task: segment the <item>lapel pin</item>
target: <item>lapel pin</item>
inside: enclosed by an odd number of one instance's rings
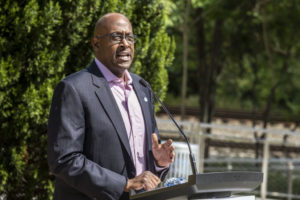
[[[144,97],[144,101],[147,102],[148,102],[148,101],[147,97]]]

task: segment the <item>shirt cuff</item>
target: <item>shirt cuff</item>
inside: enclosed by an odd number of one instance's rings
[[[166,165],[168,166],[163,167],[159,167],[156,163],[155,161],[154,163],[156,172],[160,172],[170,167],[170,164]]]

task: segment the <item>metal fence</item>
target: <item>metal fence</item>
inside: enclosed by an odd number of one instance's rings
[[[189,139],[192,144],[193,153],[195,154],[198,170],[200,172],[235,171],[262,171],[264,174],[264,180],[260,187],[255,191],[260,198],[265,199],[269,198],[278,199],[300,199],[300,132],[295,131],[291,131],[282,127],[265,129],[258,127],[254,127],[243,125],[234,125],[215,123],[209,124],[185,121],[179,121],[179,124],[188,136]],[[191,172],[187,146],[183,143],[175,142],[176,153],[175,162],[171,167],[169,176],[181,177],[186,178]],[[157,118],[158,126],[163,139],[172,138],[177,142],[183,139],[170,120]],[[205,147],[207,145],[210,153],[208,158],[204,158]]]
[[[192,170],[190,166],[190,164],[189,151],[186,143],[184,142],[175,142],[177,141],[173,142],[173,145],[176,149],[175,159],[173,164],[170,167],[169,174],[168,172],[167,178],[174,177],[180,177],[186,179],[184,180],[188,180],[188,176],[192,174]],[[191,149],[193,153],[194,151],[195,160],[198,167],[199,165],[199,154],[198,156],[199,150],[199,145],[195,144],[191,144]]]

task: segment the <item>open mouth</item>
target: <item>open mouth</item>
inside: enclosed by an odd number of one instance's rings
[[[117,59],[124,61],[127,61],[131,59],[131,53],[129,52],[121,52],[116,55]]]

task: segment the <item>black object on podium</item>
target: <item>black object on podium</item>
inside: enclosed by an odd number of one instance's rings
[[[132,200],[156,200],[175,199],[177,198],[186,199],[221,198],[230,197],[232,193],[248,192],[253,190],[260,185],[263,179],[263,173],[259,172],[217,172],[213,173],[206,173],[194,175],[189,175],[188,182],[168,187],[160,188],[150,191],[143,192],[136,194],[131,195],[130,198]]]

